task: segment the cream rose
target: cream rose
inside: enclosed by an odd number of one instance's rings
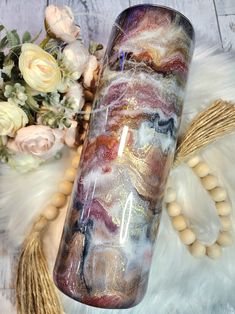
[[[87,64],[89,60],[89,56],[90,56],[88,51],[80,41],[77,41],[73,43],[68,45],[67,45],[63,51],[64,59],[65,66],[67,67],[69,71],[78,73],[77,74],[77,79],[80,77],[85,70],[87,66]]]
[[[78,37],[80,33],[80,27],[75,24],[73,14],[70,8],[67,6],[62,7],[53,5],[50,5],[46,8],[45,13],[45,21],[46,27],[48,34],[52,36],[62,40],[68,43],[75,41]]]
[[[0,102],[0,136],[14,136],[17,130],[25,126],[28,122],[28,118],[26,114],[22,109],[15,105],[7,102]]]
[[[19,67],[24,79],[31,88],[38,91],[46,93],[55,91],[57,88],[61,80],[61,73],[57,63],[53,56],[46,52],[38,46],[33,44],[26,43],[22,45],[21,52],[19,59]]]
[[[56,154],[63,146],[63,131],[56,129],[51,129],[50,127],[41,125],[32,125],[27,127],[20,129],[17,133],[15,138],[7,143],[8,148],[16,152],[27,153],[41,158],[42,159],[46,160],[56,155]]]

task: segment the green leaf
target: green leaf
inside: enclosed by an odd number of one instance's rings
[[[3,66],[4,61],[5,57],[4,53],[1,51],[0,52],[0,68],[4,67]]]
[[[0,25],[0,32],[5,28],[4,25]]]
[[[33,43],[38,39],[42,32],[42,30],[40,30],[40,31],[31,41],[31,43]]]
[[[7,46],[8,42],[7,36],[6,36],[2,38],[0,42],[0,48],[1,50],[5,48]]]
[[[21,107],[21,109],[25,112],[27,116],[29,121],[28,124],[31,125],[35,124],[35,119],[31,112],[29,107],[25,106]]]
[[[19,38],[18,34],[16,35],[14,31],[7,31],[7,39],[10,46],[10,47],[14,47],[18,45],[19,43],[19,39],[18,41],[17,35]]]
[[[19,45],[21,43],[20,38],[17,32],[18,31],[14,29],[12,32],[14,35],[17,41],[17,45]]]
[[[96,53],[95,52],[103,49],[103,45],[99,43],[92,41],[91,41],[89,45],[89,52],[92,54]]]
[[[28,97],[26,102],[29,107],[32,111],[37,112],[39,111],[39,106],[37,102],[34,98],[33,96],[29,95],[26,96]]]
[[[31,41],[31,35],[27,30],[23,35],[22,39],[22,43],[32,42]]]

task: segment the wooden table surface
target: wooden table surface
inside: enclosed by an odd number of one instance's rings
[[[235,0],[146,0],[142,1],[138,0],[0,0],[0,24],[4,24],[9,29],[17,28],[20,34],[27,30],[34,34],[38,33],[39,30],[43,28],[44,10],[48,4],[69,5],[75,13],[77,22],[82,28],[83,35],[87,42],[92,39],[103,43],[107,42],[109,33],[113,22],[118,14],[128,6],[143,3],[150,3],[163,5],[172,7],[180,11],[188,17],[192,22],[196,32],[196,39],[202,35],[222,46],[226,50],[235,49]],[[3,255],[0,259],[0,290],[4,296],[8,296],[12,295],[12,287],[10,286],[9,279],[6,275],[6,269],[10,267],[11,259],[7,254],[7,249],[0,240],[0,255]],[[11,312],[7,312],[2,313],[0,305],[0,314],[12,314]]]

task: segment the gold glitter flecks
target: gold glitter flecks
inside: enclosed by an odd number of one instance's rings
[[[157,198],[159,181],[162,174],[160,169],[158,177],[155,173],[154,175],[150,164],[151,160],[152,149],[149,145],[145,150],[142,149],[138,151],[138,155],[134,153],[127,149],[126,148],[126,153],[121,162],[128,165],[129,175],[131,180],[134,187],[138,192],[141,195],[147,199],[155,200]]]
[[[124,276],[123,263],[125,263],[126,259],[122,251],[118,248],[112,246],[106,245],[99,245],[91,247],[87,256],[85,265],[84,266],[84,274],[85,280],[87,284],[93,287],[94,291],[98,292],[103,291],[115,291],[113,290],[121,291],[119,282]],[[119,261],[117,264],[117,260]]]
[[[125,98],[122,100],[126,102],[131,106],[135,107],[139,104],[138,103],[135,97],[130,97],[129,98]],[[128,106],[126,106],[126,109],[128,109]]]
[[[133,206],[135,207],[133,208],[135,212],[139,215],[144,216],[146,219],[147,217],[146,210],[147,209],[139,204],[135,205],[137,206]]]
[[[162,56],[160,52],[161,51],[157,51],[156,47],[149,46],[148,51],[151,56],[154,63],[157,67],[160,67],[162,62]]]
[[[119,218],[117,217],[112,216],[112,221],[115,225],[120,226],[121,222]]]
[[[112,193],[107,193],[104,197],[105,204],[106,203],[111,203],[112,201],[113,196]]]
[[[138,150],[138,154],[134,154],[132,151],[127,148],[126,147],[125,154],[125,159],[122,160],[123,162],[134,166],[142,174],[147,175],[145,176],[151,175],[151,170],[146,160],[147,160],[147,157],[151,149],[151,146],[149,145],[142,149],[140,149]]]

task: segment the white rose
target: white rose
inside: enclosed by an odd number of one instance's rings
[[[64,141],[67,146],[72,148],[75,147],[76,141],[77,124],[77,121],[72,121],[71,124],[70,128],[66,128],[64,131]]]
[[[45,13],[45,22],[47,30],[50,36],[51,35],[68,43],[70,43],[74,41],[78,38],[80,31],[80,27],[74,24],[74,17],[72,12],[70,8],[67,6],[61,7],[53,5],[50,5],[46,8]]]
[[[85,101],[84,100],[83,94],[83,90],[82,86],[78,83],[72,85],[68,90],[65,96],[69,103],[71,103],[72,106],[74,111],[77,112],[83,107]]]
[[[0,136],[14,136],[17,130],[25,126],[28,122],[28,118],[26,114],[22,109],[15,105],[7,102],[0,102]]]
[[[44,160],[48,159],[55,156],[58,151],[60,151],[63,146],[63,131],[56,129],[51,129],[50,127],[41,125],[32,125],[27,127],[26,127],[19,130],[16,135],[15,138],[7,143],[8,148],[16,152],[27,153],[39,157]]]
[[[75,73],[76,73],[76,79],[78,79],[82,74],[85,70],[90,56],[88,51],[80,41],[77,41],[73,43],[66,46],[63,51],[65,65],[70,72]]]
[[[55,91],[59,85],[61,81],[61,73],[57,63],[53,56],[46,52],[38,46],[34,44],[27,43],[22,45],[21,52],[19,59],[19,67],[24,79],[29,86],[34,90],[46,93]]]

